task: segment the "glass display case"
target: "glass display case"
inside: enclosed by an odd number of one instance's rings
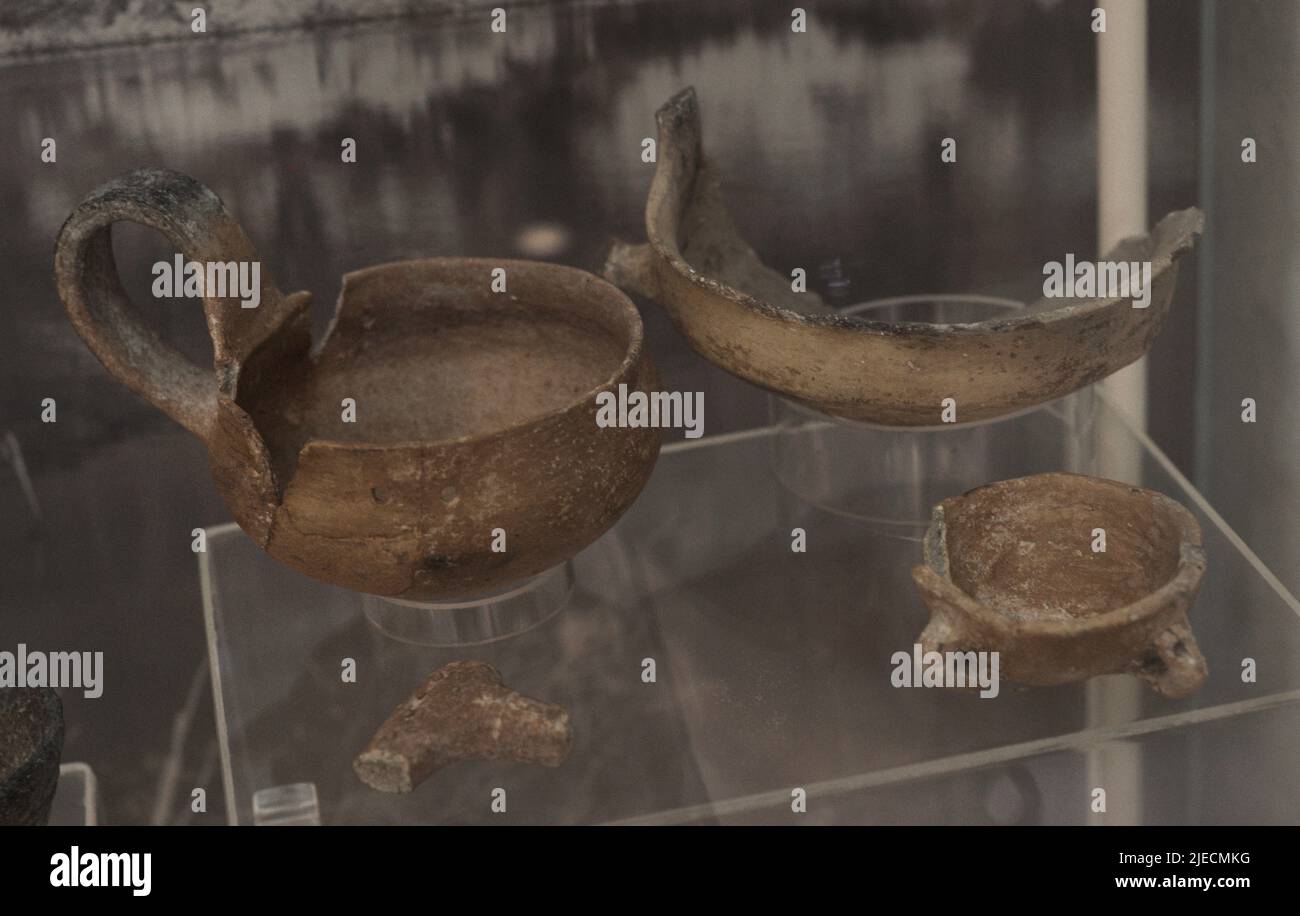
[[[919,3],[829,0],[808,7],[801,32],[789,3],[654,0],[508,3],[508,30],[493,30],[495,2],[209,3],[206,34],[174,3],[17,4],[0,15],[0,104],[13,128],[0,176],[0,247],[10,302],[0,312],[0,647],[104,653],[103,695],[64,689],[65,761],[51,818],[57,824],[1131,824],[1300,823],[1300,602],[1294,548],[1300,537],[1300,425],[1297,281],[1295,47],[1300,1],[1250,5],[1222,0],[960,0]],[[703,438],[668,435],[649,483],[614,526],[571,559],[499,591],[432,605],[338,589],[289,570],[240,529],[213,478],[231,467],[109,375],[69,322],[50,252],[70,213],[103,183],[153,164],[189,175],[220,197],[282,290],[310,293],[301,322],[321,338],[345,275],[361,266],[439,257],[529,258],[603,276],[611,252],[646,241],[659,107],[691,85],[700,100],[704,148],[737,231],[781,284],[798,275],[835,321],[997,322],[1040,296],[1047,262],[1092,256],[1171,211],[1203,210],[1206,228],[1170,291],[1169,313],[1139,369],[995,420],[903,428],[840,420],[775,394],[698,348],[657,298],[628,288],[661,388],[703,396]],[[1151,489],[1182,503],[1201,525],[1208,568],[1189,616],[1209,677],[1190,697],[1169,700],[1128,675],[1039,688],[1004,683],[997,696],[892,686],[893,655],[913,649],[930,616],[912,580],[935,504],[986,483],[1053,470],[1096,475]],[[573,747],[559,768],[483,760],[446,766],[408,795],[382,795],[359,781],[352,762],[396,706],[439,666],[469,658],[491,663],[514,690],[568,711]],[[119,222],[89,260],[111,253],[142,329],[124,349],[170,346],[211,384],[235,384],[198,302],[153,294],[152,266],[178,254],[157,231]],[[1111,11],[1105,54],[1093,13]],[[404,390],[414,405],[448,396]]]
[[[1300,677],[1279,635],[1300,629],[1300,606],[1158,449],[1103,400],[1086,393],[975,429],[889,430],[829,421],[773,399],[774,426],[666,446],[647,491],[616,527],[573,561],[574,589],[563,610],[526,632],[475,645],[433,647],[397,640],[368,621],[363,596],[312,582],[277,565],[232,524],[210,528],[200,563],[230,822],[252,824],[257,794],[289,785],[311,784],[321,823],[998,823],[1213,822],[1249,810],[1264,820],[1288,820],[1295,810],[1263,801],[1270,789],[1242,775],[1233,760],[1232,729],[1253,730],[1296,719]],[[893,653],[910,650],[927,617],[911,580],[930,501],[992,479],[1063,468],[1094,473],[1164,492],[1190,507],[1203,529],[1209,564],[1191,622],[1208,659],[1209,679],[1187,700],[1167,700],[1141,686],[1122,715],[1104,716],[1086,684],[1034,689],[1004,684],[998,697],[892,686]],[[466,657],[488,661],[517,690],[568,709],[575,740],[568,760],[555,770],[499,761],[460,763],[435,774],[411,795],[388,796],[365,787],[350,764],[386,716],[431,670]],[[888,456],[910,454],[918,499],[878,501],[881,481],[906,493]],[[1132,786],[1110,794],[1105,814],[1091,809],[1096,786]],[[1119,676],[1101,681],[1122,694],[1136,681]],[[506,789],[506,811],[493,812],[493,789]],[[861,436],[897,439],[862,451]],[[806,812],[794,812],[797,789],[806,792]],[[1257,680],[1242,679],[1246,659],[1253,659]],[[804,551],[792,549],[796,528],[806,535]],[[355,683],[341,676],[348,659],[355,663]],[[1215,773],[1214,794],[1201,787]]]

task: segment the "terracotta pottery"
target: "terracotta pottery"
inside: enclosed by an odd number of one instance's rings
[[[566,759],[573,741],[569,714],[563,708],[523,695],[503,684],[499,671],[481,661],[457,661],[435,670],[387,719],[352,764],[361,781],[379,791],[409,793],[434,772],[456,762],[468,760],[508,760],[557,767]]]
[[[1188,623],[1187,612],[1198,592],[1206,562],[1198,523],[1186,508],[1160,493],[1109,480],[1066,473],[1047,473],[985,485],[938,504],[924,543],[925,563],[913,569],[914,581],[932,616],[919,640],[924,651],[998,651],[1001,678],[1031,685],[1062,684],[1102,674],[1133,673],[1167,697],[1182,697],[1194,691],[1206,678],[1206,665]],[[1094,552],[1095,528],[1105,530],[1105,552]]]
[[[657,163],[646,206],[647,245],[615,245],[604,270],[609,280],[661,303],[698,353],[737,376],[834,416],[889,425],[938,425],[944,398],[955,398],[959,423],[991,418],[1056,399],[1100,379],[1141,357],[1150,347],[1170,307],[1180,258],[1192,247],[1203,216],[1195,208],[1168,214],[1150,236],[1123,240],[1104,261],[1151,261],[1150,305],[1135,309],[1130,298],[1051,298],[1032,303],[1020,314],[962,325],[868,320],[835,313],[810,292],[793,293],[789,277],[766,268],[737,232],[722,201],[717,174],[702,152],[700,117],[694,90],[687,88],[658,111]]]
[[[638,496],[659,454],[659,430],[598,427],[596,396],[602,392],[653,388],[655,373],[643,349],[641,321],[633,304],[616,288],[581,270],[536,262],[442,257],[381,265],[345,275],[333,325],[318,348],[311,350],[309,293],[281,294],[263,268],[259,305],[246,309],[235,296],[207,295],[203,303],[214,351],[213,372],[196,367],[162,342],[142,321],[123,291],[111,249],[111,223],[128,220],[156,228],[193,262],[256,262],[253,245],[213,191],[182,174],[150,168],[113,180],[88,196],[69,217],[58,237],[54,268],[61,296],[76,329],[109,371],[201,439],[208,448],[214,482],[241,528],[276,559],[309,576],[354,590],[415,600],[459,597],[495,589],[569,559],[608,528]],[[492,290],[495,269],[505,269],[506,293]],[[493,551],[494,529],[504,530],[505,552]]]
[[[64,739],[64,723],[61,700],[52,688],[12,688],[0,688],[0,826],[44,825],[48,821],[51,804],[59,781],[60,762]]]

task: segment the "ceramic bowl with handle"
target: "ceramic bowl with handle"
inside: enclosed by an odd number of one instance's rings
[[[281,294],[264,266],[255,298],[206,287],[203,303],[215,355],[211,370],[189,363],[145,324],[125,294],[112,253],[111,225],[124,219],[158,229],[190,263],[227,265],[260,262],[252,244],[218,197],[197,181],[175,172],[147,168],[107,183],[76,208],[59,233],[54,266],[59,292],[77,331],[110,372],[206,443],[216,486],[241,528],[275,559],[316,579],[363,592],[420,601],[491,592],[569,559],[610,527],[640,493],[658,456],[659,430],[598,426],[597,395],[620,389],[647,390],[656,384],[636,307],[617,288],[582,270],[538,262],[464,258],[434,258],[381,265],[346,274],[332,327],[318,347],[312,348],[308,293]]]

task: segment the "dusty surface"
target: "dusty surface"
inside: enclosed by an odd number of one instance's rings
[[[374,789],[387,792],[410,792],[436,771],[455,762],[471,760],[509,760],[558,767],[568,755],[572,737],[568,713],[560,707],[527,697],[503,685],[498,670],[480,661],[453,662],[435,671],[381,726],[368,746],[356,758],[353,765],[359,778]]]
[[[1169,516],[1155,511],[1139,489],[1039,487],[977,489],[944,511],[950,577],[953,583],[980,602],[1013,619],[1083,618],[1134,603],[1170,580],[1179,565],[1181,534]],[[1093,529],[1104,528],[1106,535],[1106,552],[1092,552]]]

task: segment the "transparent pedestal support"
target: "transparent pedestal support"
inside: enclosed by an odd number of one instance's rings
[[[52,826],[96,826],[98,822],[98,788],[95,773],[88,764],[81,762],[61,763],[59,779],[51,806],[48,824]]]
[[[319,804],[315,784],[308,782],[272,787],[259,790],[253,795],[253,826],[321,826]]]
[[[1096,472],[1095,391],[1088,387],[1052,402],[989,420],[918,427],[883,426],[831,417],[783,397],[771,395],[769,408],[772,425],[777,430],[772,449],[774,476],[797,498],[813,506],[851,518],[877,533],[919,541],[929,524],[932,508],[940,501],[986,483],[1048,471]],[[849,308],[844,313],[877,320],[958,323],[1007,316],[1024,308],[1014,300],[975,296],[927,295],[874,301]],[[936,421],[942,405],[935,404]]]
[[[538,626],[563,609],[573,591],[575,575],[572,561],[566,562],[505,589],[452,602],[426,603],[366,595],[361,598],[363,612],[367,620],[382,633],[402,642],[435,647],[477,646],[518,635]]]

